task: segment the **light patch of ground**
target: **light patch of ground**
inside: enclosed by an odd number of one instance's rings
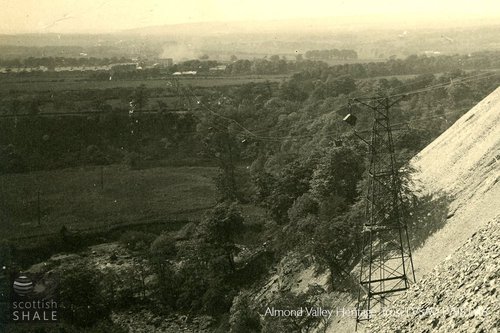
[[[269,277],[266,284],[259,290],[255,294],[255,300],[262,304],[269,304],[276,294],[281,291],[290,291],[296,294],[306,293],[311,286],[319,286],[326,290],[329,290],[329,272],[325,271],[321,273],[318,269],[318,265],[309,257],[302,257],[295,254],[290,254],[281,260],[277,267],[276,271]]]
[[[87,263],[101,271],[108,269],[118,272],[132,268],[136,264],[139,259],[128,250],[118,243],[105,243],[92,246],[82,252],[69,254],[65,253],[56,254],[45,261],[33,265],[26,271],[32,273],[45,273],[51,269],[56,269],[68,265],[76,265],[80,263]]]
[[[418,279],[431,271],[435,266],[454,251],[486,223],[500,214],[500,145],[500,88],[498,88],[463,116],[444,133],[414,158],[412,163],[419,171],[415,176],[417,185],[422,192],[433,193],[445,192],[453,198],[449,208],[449,218],[445,226],[429,238],[421,248],[414,251],[414,261]]]

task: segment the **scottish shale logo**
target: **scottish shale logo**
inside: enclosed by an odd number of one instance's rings
[[[10,318],[12,322],[20,323],[58,322],[58,303],[56,298],[57,286],[57,279],[53,276],[49,276],[30,274],[19,274],[13,279],[12,284],[10,311]]]
[[[13,287],[14,292],[18,295],[22,297],[26,296],[32,292],[33,290],[33,283],[30,278],[24,275],[20,276],[14,280]]]

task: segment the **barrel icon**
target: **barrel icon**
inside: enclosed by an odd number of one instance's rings
[[[33,284],[30,278],[24,275],[22,275],[15,279],[13,286],[15,293],[19,295],[20,296],[25,296],[30,293],[33,289]]]

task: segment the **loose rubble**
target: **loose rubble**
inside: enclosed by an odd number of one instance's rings
[[[214,327],[215,319],[209,316],[203,316],[191,317],[184,315],[173,315],[162,317],[155,315],[149,311],[145,310],[142,310],[137,312],[129,311],[118,313],[112,313],[112,321],[131,332],[138,333],[149,333],[153,332],[160,333],[176,333],[180,332],[191,333],[209,333],[214,331]]]
[[[370,324],[369,332],[430,332],[434,333],[465,332],[497,332],[500,328],[500,298],[498,288],[500,276],[500,217],[497,217],[476,233],[452,255],[447,258],[430,273],[394,302],[393,306],[372,320]]]

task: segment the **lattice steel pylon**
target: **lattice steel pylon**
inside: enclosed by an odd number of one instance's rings
[[[367,107],[372,110],[373,118],[371,136],[368,141],[358,135],[368,145],[370,159],[368,173],[368,184],[366,192],[365,221],[362,233],[362,249],[359,276],[359,286],[358,303],[356,311],[356,330],[359,323],[367,321],[382,310],[390,301],[390,297],[409,288],[410,284],[416,282],[407,225],[405,219],[401,179],[395,158],[392,131],[389,110],[397,102],[391,102],[388,97],[376,97],[367,99],[354,99],[350,101],[349,106],[358,103]],[[353,126],[356,118],[350,114],[344,119]]]

